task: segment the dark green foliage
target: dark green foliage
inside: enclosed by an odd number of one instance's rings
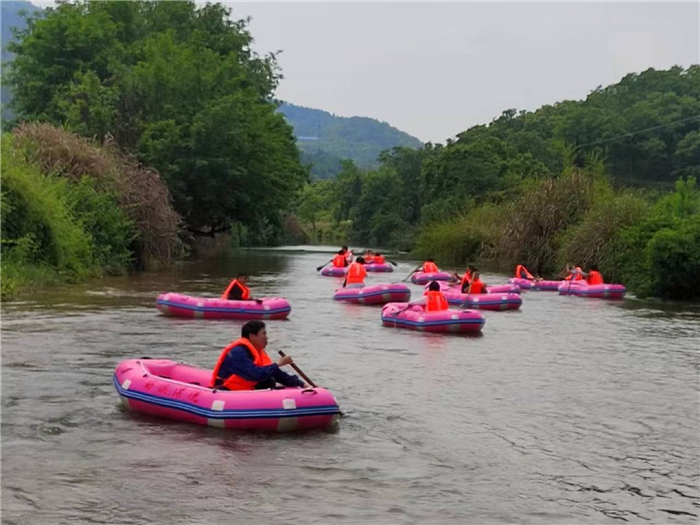
[[[691,178],[676,182],[676,191],[662,197],[639,223],[619,231],[612,240],[608,255],[602,260],[601,271],[625,283],[640,296],[652,295],[666,298],[683,299],[698,297],[700,290],[695,284],[697,280],[697,272],[700,268],[697,246],[698,240],[698,221],[700,217],[700,196],[695,179]]]
[[[81,180],[71,185],[66,200],[67,205],[82,228],[90,237],[93,247],[92,252],[94,260],[103,270],[109,273],[122,273],[133,263],[133,255],[131,251],[131,244],[136,235],[135,227],[133,223],[119,207],[118,202],[118,196],[112,193],[98,190],[96,180],[84,176]]]
[[[307,170],[301,166],[292,131],[272,101],[280,75],[274,56],[260,57],[250,50],[252,39],[245,22],[230,19],[231,11],[218,3],[197,8],[193,2],[134,2],[62,3],[46,11],[46,17],[27,26],[22,40],[11,47],[16,56],[9,79],[15,88],[14,104],[21,118],[54,122],[86,136],[113,135],[121,147],[137,154],[141,161],[158,169],[167,180],[177,208],[192,232],[212,235],[229,229],[237,221],[245,225],[256,243],[274,240],[282,226],[281,212],[289,207],[297,190],[307,178]]]
[[[676,229],[662,229],[653,236],[647,247],[649,270],[652,277],[652,294],[657,296],[678,299],[691,299],[699,297],[700,281],[700,215],[696,215],[680,222]]]

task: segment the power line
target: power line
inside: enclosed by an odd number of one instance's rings
[[[639,134],[658,129],[681,123],[700,119],[700,115],[695,115],[697,116],[689,117],[672,122],[656,126],[642,130],[622,135],[608,139],[605,139],[581,145],[574,148],[577,150],[584,147],[600,144],[617,140],[624,138],[631,137]]]

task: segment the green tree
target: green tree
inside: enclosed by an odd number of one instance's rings
[[[274,55],[260,57],[251,50],[252,38],[245,20],[231,20],[231,10],[217,4],[197,8],[193,2],[89,2],[63,3],[46,11],[45,18],[32,21],[12,49],[17,54],[9,79],[15,90],[14,104],[20,118],[43,120],[60,124],[85,136],[113,135],[121,146],[136,154],[141,161],[158,169],[167,180],[177,208],[192,232],[210,235],[229,229],[234,222],[243,223],[260,241],[281,226],[281,212],[289,209],[297,192],[308,178],[308,170],[301,166],[291,127],[276,110],[273,94],[281,77]]]

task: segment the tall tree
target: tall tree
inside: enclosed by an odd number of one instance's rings
[[[280,212],[288,208],[309,173],[300,163],[291,128],[276,111],[273,95],[281,76],[274,55],[260,57],[251,50],[252,38],[245,20],[232,20],[231,10],[218,3],[197,8],[193,2],[87,2],[63,3],[46,11],[45,18],[31,22],[11,50],[17,54],[9,79],[15,89],[14,105],[20,118],[51,121],[87,136],[113,135],[119,144],[162,172],[170,187],[176,206],[193,232],[212,235],[229,228],[232,222],[240,222],[259,232],[280,223]]]

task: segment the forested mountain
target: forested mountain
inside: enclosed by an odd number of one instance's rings
[[[26,26],[26,21],[22,13],[32,15],[40,11],[39,8],[28,2],[20,0],[3,0],[0,4],[0,16],[1,58],[4,70],[7,62],[12,60],[13,55],[8,49],[8,45],[13,36],[12,28],[19,30],[23,30]],[[3,109],[2,113],[4,118],[12,118],[12,114],[6,107],[7,103],[11,100],[11,89],[3,82],[1,88],[1,101]]]
[[[341,171],[341,160],[349,159],[362,168],[372,168],[377,166],[377,157],[382,151],[396,147],[422,148],[422,144],[420,140],[385,123],[374,119],[363,117],[339,117],[325,111],[298,106],[284,102],[279,109],[294,128],[297,143],[302,152],[302,162],[313,163],[312,176],[319,179],[331,178]]]

